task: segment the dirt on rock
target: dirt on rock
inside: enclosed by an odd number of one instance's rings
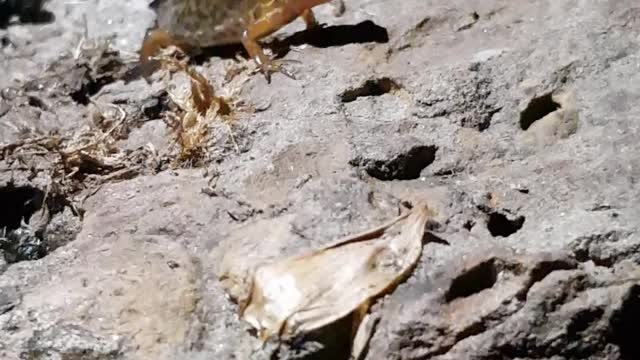
[[[226,253],[234,252],[277,259],[320,247],[346,235],[372,228],[396,216],[403,206],[424,199],[439,215],[428,228],[420,261],[409,279],[370,308],[375,325],[363,359],[639,359],[636,324],[640,323],[640,137],[640,7],[636,0],[575,1],[475,0],[346,0],[346,13],[336,18],[330,6],[319,6],[315,14],[325,26],[308,32],[298,20],[265,41],[276,54],[293,63],[296,80],[275,73],[269,85],[237,46],[211,49],[190,61],[188,67],[202,76],[220,99],[214,112],[189,102],[189,91],[209,89],[186,74],[159,72],[148,81],[135,76],[138,47],[155,17],[146,0],[28,1],[0,0],[0,195],[0,359],[318,359],[332,343],[303,338],[284,344],[268,342],[263,348],[220,284],[219,271]],[[348,360],[348,352],[332,355]]]

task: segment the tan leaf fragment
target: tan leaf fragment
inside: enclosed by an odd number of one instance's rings
[[[424,203],[419,203],[412,210],[382,226],[357,235],[344,238],[324,248],[305,255],[296,256],[271,264],[258,267],[253,276],[253,285],[249,300],[241,315],[243,319],[257,329],[263,341],[273,336],[286,339],[324,327],[355,313],[352,336],[355,336],[359,325],[374,300],[393,291],[397,285],[407,278],[420,258],[425,225],[433,213]]]

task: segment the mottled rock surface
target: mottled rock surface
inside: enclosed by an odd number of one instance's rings
[[[317,16],[327,27],[306,33],[300,20],[270,38],[282,57],[302,62],[292,65],[298,80],[276,74],[271,84],[243,69],[238,81],[225,79],[228,68],[241,65],[223,48],[198,58],[195,67],[209,78],[219,94],[233,94],[240,105],[230,125],[215,125],[205,166],[172,170],[165,160],[174,140],[165,120],[173,106],[163,81],[121,80],[154,16],[146,1],[102,0],[73,1],[50,0],[33,16],[22,15],[41,2],[32,1],[20,10],[14,1],[0,0],[0,6],[17,14],[0,22],[0,144],[14,144],[54,133],[72,136],[88,129],[112,130],[128,166],[85,159],[61,180],[49,158],[0,149],[0,237],[0,359],[269,359],[274,345],[261,350],[216,277],[225,254],[234,252],[276,259],[320,246],[342,236],[376,226],[396,215],[402,203],[424,198],[440,213],[424,247],[422,259],[410,279],[372,308],[377,323],[365,359],[639,359],[638,328],[640,321],[640,133],[640,6],[636,0],[575,1],[475,0],[346,0],[346,14],[334,18],[329,6],[318,7]],[[301,341],[281,350],[276,359],[312,359],[322,345]],[[81,53],[86,44],[110,38],[112,49]],[[41,140],[41,150],[55,147]]]

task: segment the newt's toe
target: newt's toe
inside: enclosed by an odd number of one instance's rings
[[[286,65],[291,64],[300,64],[301,62],[296,60],[274,59],[270,59],[266,58],[260,60],[259,64],[260,68],[260,72],[264,75],[268,83],[272,82],[271,81],[271,75],[275,73],[280,73],[296,81],[295,73]]]

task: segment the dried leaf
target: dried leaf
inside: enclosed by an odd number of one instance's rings
[[[366,349],[368,345],[369,341],[373,334],[375,325],[380,318],[376,318],[371,314],[366,314],[363,318],[355,333],[352,344],[351,357],[354,360],[360,360]]]
[[[259,266],[254,273],[249,300],[242,312],[242,318],[257,329],[262,341],[274,336],[286,339],[324,327],[355,313],[352,335],[355,336],[356,330],[374,300],[390,292],[410,275],[421,254],[425,225],[432,213],[425,204],[418,204],[413,210],[378,228],[353,236],[348,237],[317,251],[305,255],[292,257],[269,265]]]

